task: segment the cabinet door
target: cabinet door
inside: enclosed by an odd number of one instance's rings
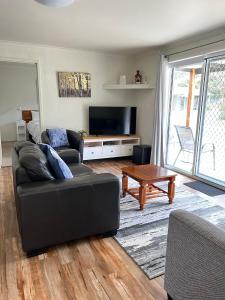
[[[133,154],[133,145],[121,145],[121,156],[132,156]]]
[[[84,160],[88,160],[101,158],[102,156],[102,147],[84,147],[84,152],[83,156]]]
[[[120,146],[114,145],[110,146],[103,146],[103,157],[116,157],[121,155]]]

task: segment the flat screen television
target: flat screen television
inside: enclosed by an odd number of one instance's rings
[[[122,134],[126,135],[135,134],[136,132],[136,107],[113,107],[93,106],[89,106],[89,135],[118,135]]]

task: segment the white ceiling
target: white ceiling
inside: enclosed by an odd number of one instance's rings
[[[225,25],[225,0],[80,0],[71,6],[64,8],[52,8],[44,6],[32,0],[0,0],[0,40],[9,40],[23,42],[27,42],[92,50],[111,51],[121,51],[135,52],[149,47],[158,46],[199,33],[217,28]]]

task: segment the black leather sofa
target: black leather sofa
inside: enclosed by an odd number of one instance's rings
[[[67,163],[78,163],[83,162],[83,150],[84,144],[83,140],[77,132],[70,130],[67,129],[66,132],[67,132],[67,136],[70,146],[68,147],[60,147],[54,148],[62,159]],[[48,135],[46,131],[42,131],[41,137],[42,143],[49,144],[50,146],[50,141]]]
[[[96,174],[88,167],[80,163],[73,163],[73,156],[70,162],[67,157],[67,162],[70,169],[74,175],[74,179],[62,180],[57,179],[41,181],[33,181],[28,174],[26,169],[21,165],[18,151],[14,148],[12,154],[12,162],[14,185],[14,190],[16,203],[17,215],[23,250],[30,256],[36,255],[46,251],[48,247],[69,241],[97,234],[114,235],[119,227],[119,182],[117,177],[109,173],[101,174]],[[33,144],[33,148],[38,146]]]

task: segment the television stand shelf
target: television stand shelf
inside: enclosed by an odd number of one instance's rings
[[[107,158],[120,157],[130,156],[133,155],[133,146],[135,145],[139,145],[140,143],[140,137],[136,135],[114,135],[112,136],[88,136],[84,137],[84,152],[83,156],[84,160],[90,160]]]

